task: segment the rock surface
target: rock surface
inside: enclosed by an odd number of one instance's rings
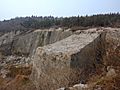
[[[7,55],[11,54],[26,55],[32,55],[38,46],[42,46],[53,43],[60,40],[65,38],[71,35],[72,33],[71,31],[67,30],[65,30],[65,31],[59,28],[60,29],[55,29],[39,30],[30,31],[22,32],[11,32],[1,35],[0,40],[0,45],[1,45],[0,49],[3,54],[4,51],[4,54],[9,54]]]
[[[85,46],[93,42],[95,38],[96,38],[100,35],[96,33],[90,34],[83,34],[85,33],[78,35],[73,35],[65,39],[60,41],[53,44],[42,47],[39,47],[36,52],[33,62],[33,69],[34,69],[32,74],[32,78],[36,85],[38,85],[38,90],[48,90],[49,87],[51,89],[49,90],[54,90],[61,87],[66,87],[73,84],[81,82],[80,81],[80,73],[82,73],[83,69],[81,68],[88,68],[87,65],[87,64],[92,63],[89,65],[93,64],[93,61],[91,61],[93,57],[93,50],[92,50],[94,46],[91,45],[87,47]],[[88,53],[91,51],[92,53]],[[89,57],[90,55],[92,58]],[[91,68],[93,68],[92,65]],[[85,50],[86,49],[88,50]]]
[[[65,38],[71,35],[73,33],[69,30],[64,30],[60,28],[58,29],[52,29],[40,30],[40,29],[32,31],[14,31],[3,33],[0,32],[0,79],[5,79],[5,82],[7,78],[11,84],[8,86],[12,85],[11,88],[15,88],[17,87],[13,87],[11,80],[13,81],[17,75],[24,75],[28,77],[30,77],[29,76],[31,72],[31,66],[32,59],[31,59],[38,46],[42,46],[53,43],[60,40]],[[7,88],[4,90],[15,90],[17,89],[13,89]],[[0,84],[0,89],[1,87],[1,82]],[[23,90],[22,88],[21,90]]]
[[[51,29],[49,30],[35,30],[34,32],[26,34],[21,36],[13,42],[13,52],[18,53],[24,54],[33,55],[33,54],[38,46],[42,46],[53,43],[57,41],[61,40],[71,35],[73,33],[70,31],[66,31],[65,29],[65,31],[61,29],[57,29],[53,30]]]
[[[63,30],[59,28],[60,29],[48,29],[44,30],[24,31],[23,32],[19,31],[5,32],[1,33],[0,31],[0,90],[32,90],[38,88],[38,90],[55,90],[60,88],[60,90],[96,90],[100,89],[103,90],[103,89],[108,90],[115,90],[115,89],[120,87],[120,83],[119,85],[120,79],[120,29],[118,28],[93,28],[86,30],[81,30],[73,31],[73,33],[70,29],[66,30]],[[32,68],[31,61],[33,60],[33,71]],[[34,58],[32,58],[32,55],[33,57],[35,50],[36,52]],[[30,79],[34,82],[29,81],[29,75]],[[87,89],[82,86],[86,86],[87,84]],[[32,75],[30,77],[30,75],[32,70]],[[36,50],[36,49],[37,47],[40,47]],[[88,86],[92,86],[92,88],[90,87]],[[35,88],[34,85],[36,85],[36,86]]]
[[[120,42],[120,31],[118,30],[109,30],[101,33],[101,34],[96,32],[88,33],[81,33],[77,35],[73,35],[67,38],[56,43],[41,47],[37,48],[37,50],[34,57],[33,64],[33,69],[32,73],[31,78],[38,89],[39,90],[54,90],[59,88],[73,86],[74,84],[81,83],[86,83],[92,75],[96,74],[96,73],[100,74],[105,68],[106,70],[106,66],[112,64],[110,63],[111,59],[107,60],[109,55],[110,55],[109,50],[115,51],[119,52]],[[116,61],[119,62],[119,58],[120,60],[118,53],[117,56],[116,57]]]

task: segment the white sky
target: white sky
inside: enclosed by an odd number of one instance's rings
[[[48,15],[57,16],[71,16],[80,15],[84,15],[88,14],[88,15],[104,13],[116,12],[120,12],[120,0],[0,0],[0,20],[8,19],[13,18],[18,16],[19,17],[29,16],[33,15],[42,16],[50,16]]]

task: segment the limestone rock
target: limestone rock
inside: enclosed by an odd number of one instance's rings
[[[93,42],[93,40],[99,36],[100,35],[96,33],[90,34],[83,34],[85,33],[78,35],[73,35],[65,39],[60,41],[53,44],[48,45],[43,47],[39,47],[36,52],[33,63],[33,68],[32,77],[31,75],[33,82],[34,80],[35,85],[37,85],[38,90],[54,90],[61,87],[69,87],[67,86],[72,85],[75,83],[79,83],[80,81],[80,75],[83,71],[82,67],[87,68],[89,67],[87,67],[89,63],[92,64],[94,63],[91,61],[94,57],[93,56],[94,52],[92,52],[94,48],[94,46],[90,45],[91,46],[86,46]],[[91,67],[92,69],[92,66]]]
[[[106,75],[106,77],[111,77],[111,78],[116,76],[117,75],[115,69],[110,67],[107,67],[108,71]]]
[[[72,33],[72,32],[68,30],[64,30],[59,28],[60,29],[51,29],[41,30],[37,29],[39,30],[29,31],[30,30],[26,31],[14,31],[6,33],[1,34],[0,32],[0,52],[1,52],[6,55],[16,54],[19,55],[28,55],[26,56],[30,55],[31,56],[35,51],[38,46],[42,46],[53,43],[60,40],[65,38],[71,35]]]
[[[15,31],[7,32],[7,33],[2,33],[2,35],[0,35],[0,52],[6,55],[11,54],[11,47],[12,47],[12,44],[15,37],[15,36],[19,35],[21,32],[19,32],[19,31],[15,32]],[[0,34],[1,34],[1,33]]]
[[[100,34],[95,32],[93,33],[81,33],[77,35],[73,35],[67,38],[56,43],[41,47],[37,48],[33,61],[33,69],[31,77],[32,80],[38,89],[39,90],[55,90],[62,87],[69,87],[81,82],[84,84],[88,79],[89,81],[90,76],[96,73],[101,73],[102,71],[105,67],[106,66],[116,65],[116,61],[115,63],[111,63],[111,61],[115,59],[118,63],[120,58],[119,56],[120,38],[120,32],[119,30],[115,31],[113,30],[111,31],[106,31]],[[111,56],[111,54],[114,55],[116,52],[116,56]],[[111,59],[108,57],[112,57],[113,58]],[[115,52],[110,52],[113,51]]]
[[[49,30],[36,30],[33,32],[27,33],[29,34],[22,35],[18,38],[14,40],[12,50],[14,53],[24,54],[29,55],[29,54],[32,55],[35,51],[38,46],[42,46],[53,43],[57,41],[61,40],[71,35],[73,33],[70,31],[65,31],[67,30],[63,31],[62,29],[58,29],[57,31],[57,29],[53,30],[49,29],[51,30],[47,29]]]

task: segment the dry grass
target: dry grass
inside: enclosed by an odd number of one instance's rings
[[[11,72],[7,74],[7,78],[4,78],[0,77],[0,90],[36,90],[35,85],[30,81],[29,76],[31,73],[32,67],[31,66],[29,67],[21,67],[9,66],[8,68],[10,71]],[[8,79],[11,78],[10,80]]]
[[[26,76],[30,75],[32,70],[32,66],[26,67],[19,67],[13,66],[9,66],[8,69],[10,71],[7,75],[7,77],[12,77],[13,78],[17,76],[18,75],[26,75]]]
[[[12,82],[7,83],[5,87],[4,86],[4,90],[36,90],[36,89],[33,83],[30,81],[28,76],[22,75],[18,75],[15,77],[16,78],[11,81]]]
[[[98,75],[94,76],[90,79],[88,83],[91,90],[93,90],[97,88],[98,88],[98,86],[103,90],[120,90],[120,73],[117,73],[117,75],[113,77],[107,77],[105,74],[104,76]]]

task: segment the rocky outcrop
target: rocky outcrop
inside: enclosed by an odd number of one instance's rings
[[[120,32],[119,30],[115,30],[109,31],[109,30],[101,33],[101,34],[96,32],[88,33],[81,33],[77,35],[73,35],[65,39],[55,43],[42,47],[37,48],[33,61],[33,69],[31,77],[32,80],[38,89],[39,90],[54,90],[59,88],[73,86],[74,84],[81,83],[83,84],[87,82],[92,75],[96,74],[100,74],[104,71],[108,72],[107,71],[106,67],[109,65],[114,65],[118,64],[116,62],[118,62],[119,64],[117,65],[120,65],[119,59],[120,59],[119,46],[120,48]],[[115,53],[116,51],[116,55],[110,56],[113,54],[112,51]],[[114,63],[110,63],[113,62],[114,59],[117,61]],[[107,57],[111,57],[113,59],[111,59]]]
[[[37,84],[38,90],[46,90],[51,89],[49,90],[54,90],[61,87],[67,87],[76,83],[79,83],[80,81],[80,77],[84,77],[79,74],[83,73],[83,69],[81,68],[87,69],[89,64],[90,69],[91,68],[95,68],[90,64],[93,64],[94,52],[94,46],[92,45],[87,45],[93,42],[93,40],[99,36],[100,35],[96,33],[90,34],[83,34],[85,33],[78,35],[73,35],[63,40],[50,45],[38,48],[35,55],[33,62],[33,66],[32,79],[35,83],[36,86]]]
[[[119,87],[120,77],[120,29],[106,28],[101,28],[97,29],[95,28],[93,29],[72,31],[70,29],[66,30],[58,29],[36,30],[32,31],[25,31],[23,32],[19,31],[15,31],[4,33],[0,33],[0,90],[17,90],[15,89],[24,90],[36,90],[36,89],[33,84],[35,84],[38,90],[55,90],[59,88],[61,89],[59,90],[84,90],[82,89],[91,90],[96,90],[100,88],[102,89],[105,88],[105,90],[110,90],[110,89],[114,90]],[[88,83],[92,83],[92,87],[95,89],[91,89],[91,87]],[[30,77],[33,82],[33,83],[28,78],[31,73],[31,77]],[[32,59],[33,61],[33,71],[32,68],[31,61]],[[34,57],[31,59],[31,58],[34,54]],[[40,47],[36,50],[36,49],[37,47]],[[93,78],[94,80],[91,79]]]
[[[64,30],[59,28],[60,29],[52,29],[42,30],[26,31],[23,32],[19,31],[14,32],[16,31],[14,31],[3,34],[0,37],[0,50],[3,54],[8,55],[14,54],[21,55],[28,55],[26,56],[32,55],[38,46],[42,46],[53,43],[60,40],[65,38],[71,35],[72,33],[72,32],[68,30]]]
[[[72,32],[68,30],[69,31],[65,30],[65,31],[61,29],[57,29],[53,30],[52,29],[48,30],[36,30],[33,32],[23,35],[18,38],[14,40],[12,50],[14,53],[23,54],[30,55],[28,54],[32,55],[35,51],[38,46],[42,46],[53,43],[57,41],[61,40],[71,35],[72,33]]]
[[[10,32],[4,33],[0,32],[1,36],[0,34],[0,53],[4,54],[5,55],[10,55],[11,54],[11,50],[12,46],[15,36],[16,36],[22,33],[23,32],[17,31],[12,31]]]
[[[60,28],[58,29],[49,29],[43,30],[37,29],[39,30],[25,31],[14,31],[3,33],[0,32],[0,78],[6,79],[12,80],[19,75],[24,75],[29,77],[29,76],[31,72],[31,63],[32,59],[31,59],[38,46],[42,46],[53,43],[57,41],[61,40],[71,35],[73,33],[69,30],[64,30]],[[8,88],[4,90],[7,90],[11,88]],[[17,90],[15,89],[10,89],[13,90]],[[15,88],[14,86],[13,84],[13,88]],[[11,86],[11,85],[12,84],[8,85]],[[1,88],[1,83],[0,86]],[[18,88],[17,86],[16,88]],[[21,90],[23,90],[22,88]]]

